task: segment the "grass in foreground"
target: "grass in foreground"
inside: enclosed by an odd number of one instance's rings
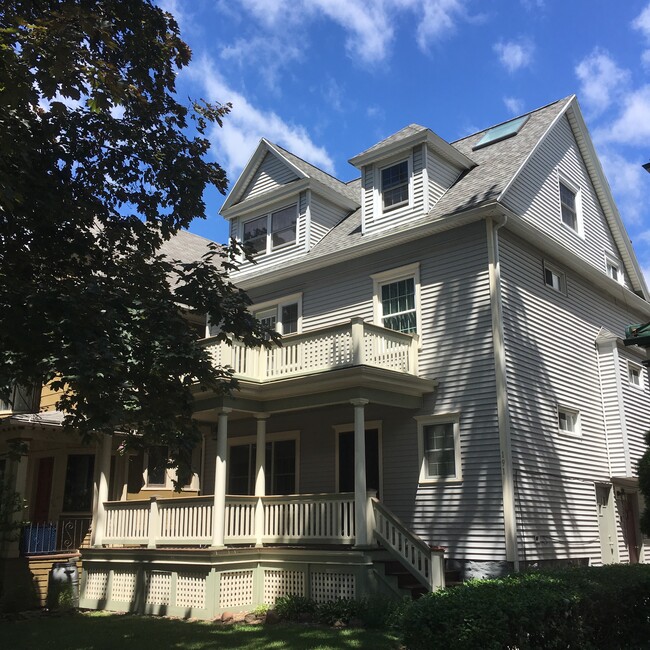
[[[15,649],[64,650],[200,650],[221,649],[272,650],[288,649],[323,650],[353,649],[394,650],[400,646],[396,637],[385,631],[352,628],[336,629],[289,624],[269,625],[243,625],[223,626],[208,622],[186,621],[152,617],[95,613],[66,614],[59,617],[45,616],[27,620],[0,622],[0,636],[2,647]]]

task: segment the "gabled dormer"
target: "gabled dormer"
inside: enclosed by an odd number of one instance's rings
[[[269,141],[262,139],[222,207],[221,213],[230,223],[230,236],[254,248],[258,268],[302,255],[308,251],[346,216],[359,207],[359,188],[344,183]],[[241,267],[245,272],[249,265],[245,262]]]
[[[348,161],[362,172],[362,227],[365,234],[394,227],[428,213],[448,188],[458,179],[461,174],[475,166],[474,162],[427,128],[415,124],[411,124]]]

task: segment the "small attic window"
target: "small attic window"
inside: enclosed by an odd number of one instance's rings
[[[506,139],[514,136],[518,133],[529,118],[529,116],[523,116],[497,126],[491,128],[487,130],[477,144],[472,148],[475,150]]]

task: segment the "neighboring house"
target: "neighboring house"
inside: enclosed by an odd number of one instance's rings
[[[219,344],[209,337],[203,342],[216,363],[232,365],[241,383],[230,398],[196,390],[196,417],[205,431],[198,480],[200,496],[187,499],[109,502],[110,446],[103,446],[92,548],[84,549],[83,606],[209,617],[227,609],[245,609],[285,594],[308,595],[320,601],[372,592],[405,593],[406,589],[435,589],[445,584],[443,568],[460,578],[497,574],[546,564],[632,562],[649,560],[637,520],[642,506],[634,465],[642,452],[650,399],[645,350],[621,344],[626,324],[650,321],[647,288],[574,96],[450,144],[425,127],[410,125],[351,159],[361,178],[346,184],[263,139],[222,207],[232,235],[256,250],[256,265],[245,261],[233,280],[252,297],[254,314],[283,334],[283,346],[261,351]]]

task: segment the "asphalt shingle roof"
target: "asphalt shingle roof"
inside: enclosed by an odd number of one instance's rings
[[[572,98],[568,97],[529,113],[529,119],[515,136],[473,151],[473,147],[490,127],[452,143],[455,148],[476,162],[477,166],[462,175],[447,191],[428,214],[392,229],[361,235],[361,209],[356,210],[338,224],[309,251],[294,261],[285,260],[281,265],[264,268],[269,272],[286,266],[321,257],[374,239],[388,237],[392,234],[470,209],[496,200],[500,195],[557,116]],[[403,139],[425,128],[414,124],[408,126],[363,153],[371,152],[375,148],[399,139]],[[360,202],[360,179],[347,184],[348,189],[353,188],[357,195],[357,202]]]

